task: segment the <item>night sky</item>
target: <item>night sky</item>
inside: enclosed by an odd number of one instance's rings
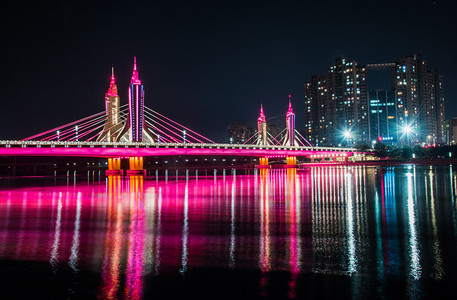
[[[63,1],[29,4],[22,1],[3,1],[0,5],[1,38],[0,139],[20,139],[104,110],[104,95],[109,85],[111,66],[115,67],[116,79],[122,104],[127,103],[127,91],[133,64],[133,55],[137,56],[139,75],[145,89],[145,105],[217,141],[227,141],[227,126],[233,122],[248,122],[254,126],[262,102],[268,122],[283,126],[290,93],[297,118],[297,127],[303,130],[304,122],[303,84],[314,74],[324,74],[328,65],[341,55],[363,64],[391,62],[417,51],[444,76],[446,103],[446,118],[457,116],[457,51],[455,1],[307,1],[264,1],[260,2],[214,1],[166,1],[138,3],[129,2],[79,1],[70,4]],[[369,88],[390,88],[389,77],[368,81]]]

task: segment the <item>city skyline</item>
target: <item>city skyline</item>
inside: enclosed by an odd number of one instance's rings
[[[348,60],[343,57],[335,58],[335,63],[327,67],[326,75],[313,75],[304,85],[304,89],[306,117],[305,134],[309,140],[318,145],[333,146],[362,144],[374,146],[375,143],[380,141],[398,146],[412,144],[432,145],[449,143],[450,138],[446,131],[445,108],[443,77],[436,69],[428,67],[427,60],[417,52],[390,63],[361,65],[355,60]],[[390,87],[381,89],[369,84],[379,72],[387,72],[391,74],[386,78],[391,83]]]
[[[337,57],[342,55],[361,64],[391,62],[417,51],[423,54],[431,67],[436,67],[443,76],[446,104],[446,120],[457,115],[457,106],[453,101],[456,59],[453,55],[456,42],[448,38],[455,25],[446,2],[430,2],[415,5],[408,15],[401,16],[405,26],[400,30],[393,30],[401,21],[381,19],[385,12],[403,9],[407,4],[388,3],[383,6],[372,4],[349,3],[344,7],[329,5],[325,10],[317,4],[310,5],[266,3],[260,6],[249,3],[240,8],[235,4],[182,4],[176,8],[166,4],[139,5],[144,8],[137,20],[127,14],[134,8],[120,2],[95,4],[88,12],[84,2],[73,7],[67,4],[51,6],[21,8],[9,3],[3,11],[9,13],[2,18],[4,37],[7,43],[2,84],[2,103],[4,108],[0,114],[0,137],[6,139],[19,139],[104,109],[103,97],[110,80],[110,69],[113,64],[116,69],[118,90],[121,104],[126,103],[132,56],[136,55],[141,61],[142,80],[145,85],[145,104],[216,140],[225,140],[228,125],[234,122],[246,122],[254,126],[260,104],[263,104],[268,123],[277,123],[285,127],[284,117],[288,107],[288,95],[291,94],[298,130],[304,130],[304,116],[303,83],[313,74],[319,73]],[[364,35],[370,31],[380,39],[375,42]],[[416,20],[429,15],[427,26]],[[331,22],[327,26],[317,21],[327,17]],[[345,18],[340,16],[350,12],[357,16]],[[352,38],[342,36],[345,27]],[[382,87],[368,87],[369,90]]]

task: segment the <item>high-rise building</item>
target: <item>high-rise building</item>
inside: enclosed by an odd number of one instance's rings
[[[248,124],[246,123],[231,123],[228,128],[228,132],[229,142],[232,144],[243,144],[253,137],[255,133],[254,129]]]
[[[119,135],[118,141],[137,142],[143,142],[141,141],[153,142],[152,134],[147,127],[145,122],[144,113],[144,90],[140,80],[138,76],[136,61],[136,57],[134,57],[134,61],[133,72],[129,89],[128,97],[129,105],[129,113],[127,117],[127,120],[123,129]]]
[[[434,89],[435,105],[435,119],[437,131],[437,143],[442,144],[448,144],[447,139],[446,119],[445,118],[444,91],[443,76],[438,74],[438,71],[435,69],[432,70],[433,78]]]
[[[426,62],[418,52],[397,61],[394,74],[392,79],[393,87],[396,91],[398,106],[399,126],[412,128],[412,142],[416,144],[440,144],[445,142],[444,96],[443,87],[443,78],[438,73],[436,69],[428,69]]]
[[[390,91],[380,90],[374,90],[369,92],[369,113],[371,141],[379,141],[388,144],[394,144],[398,141],[397,118],[397,107],[395,99],[395,91],[389,90]]]
[[[306,131],[306,138],[315,145],[324,146],[329,146],[354,145],[357,143],[369,143],[369,126],[368,103],[366,77],[366,68],[355,61],[350,61],[342,57],[336,59],[334,65],[328,67],[326,78],[318,75],[313,76],[310,82],[305,83]]]
[[[418,52],[392,63],[361,65],[356,62],[341,58],[336,59],[335,64],[328,67],[326,76],[314,75],[304,86],[306,129],[305,135],[308,140],[317,146],[323,146],[354,145],[358,143],[370,145],[374,141],[381,140],[399,145],[412,144],[427,144],[431,145],[446,143],[446,132],[444,116],[444,104],[443,77],[434,69],[429,69],[426,62]],[[367,68],[374,69],[391,69],[392,79],[392,91],[373,91],[368,97],[367,89]],[[406,130],[410,133],[405,135]]]
[[[326,76],[313,75],[310,82],[305,83],[305,138],[316,146],[327,145],[330,140],[332,135],[330,129],[334,115],[330,106],[330,102],[327,96]]]

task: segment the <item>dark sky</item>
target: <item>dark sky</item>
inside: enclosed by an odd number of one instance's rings
[[[453,1],[263,1],[259,2],[237,1],[150,1],[143,3],[128,2],[80,1],[72,3],[63,1],[29,4],[17,1],[3,1],[0,5],[1,38],[0,139],[19,139],[104,110],[104,96],[109,84],[111,64],[115,66],[117,83],[122,104],[127,102],[127,90],[131,75],[133,55],[137,56],[139,75],[144,85],[146,105],[219,142],[226,139],[227,126],[232,122],[248,122],[254,125],[262,102],[268,120],[283,126],[288,103],[288,93],[292,95],[294,109],[297,116],[297,127],[303,128],[304,122],[303,84],[312,74],[325,73],[328,66],[340,55],[356,60],[361,64],[391,62],[417,51],[444,75],[447,119],[457,115],[457,38],[457,20]],[[372,84],[369,88],[389,88]]]

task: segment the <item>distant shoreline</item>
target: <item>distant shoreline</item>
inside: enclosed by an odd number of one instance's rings
[[[457,165],[457,159],[415,159],[406,161],[387,160],[369,161],[347,162],[338,162],[316,163],[308,163],[300,164],[299,168],[313,167],[332,166],[387,166],[406,165],[410,164],[419,165]]]

